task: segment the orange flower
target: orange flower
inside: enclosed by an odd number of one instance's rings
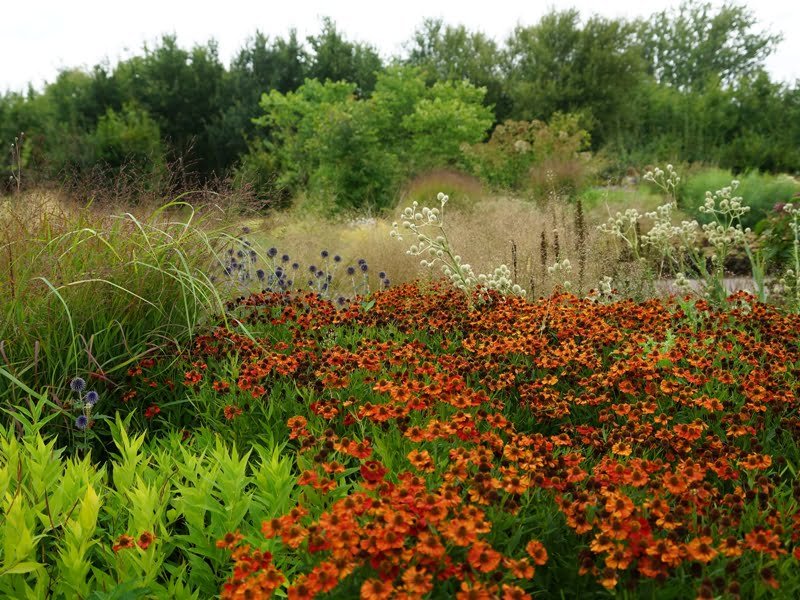
[[[665,473],[662,479],[662,483],[669,492],[675,495],[683,493],[687,488],[687,482],[681,475],[674,473]]]
[[[116,553],[120,551],[120,550],[134,548],[135,544],[133,537],[125,534],[120,535],[116,542],[112,547],[113,551]]]
[[[530,540],[526,546],[526,550],[533,560],[534,564],[541,566],[547,563],[548,558],[548,554],[542,543],[536,540]]]
[[[442,532],[445,538],[457,546],[468,546],[474,542],[477,538],[477,534],[475,530],[475,526],[470,522],[459,519],[454,519],[445,525]]]
[[[502,600],[531,600],[531,595],[527,593],[519,587],[506,584],[502,584],[502,590],[503,594],[502,596]]]
[[[621,545],[616,545],[614,548],[606,558],[605,561],[606,566],[610,567],[617,570],[624,570],[630,565],[632,558],[629,549]]]
[[[242,409],[238,406],[232,405],[227,405],[224,409],[224,417],[228,420],[232,420],[243,413]]]
[[[236,533],[226,533],[224,537],[216,542],[216,548],[224,548],[229,550],[233,550],[236,545],[242,540],[243,536],[237,531]]]
[[[433,575],[416,566],[412,566],[403,573],[402,578],[405,589],[415,594],[424,595],[431,591],[433,587],[432,580]]]
[[[605,505],[606,510],[613,518],[620,519],[626,519],[633,513],[634,505],[630,498],[620,493],[616,493],[608,495]]]
[[[518,579],[532,579],[535,574],[535,569],[529,562],[527,558],[517,559],[505,558],[503,561],[506,568]]]
[[[717,551],[712,547],[713,541],[709,536],[701,536],[703,537],[696,538],[689,542],[686,547],[688,556],[692,559],[704,563],[708,563],[717,555]]]
[[[605,568],[601,573],[599,581],[603,587],[609,590],[614,588],[618,584],[617,573],[614,569],[610,568]]]
[[[501,555],[488,544],[480,541],[474,543],[468,552],[467,557],[470,564],[476,570],[487,573],[495,569],[501,561]]]
[[[155,535],[150,532],[146,531],[141,533],[138,539],[137,544],[141,549],[146,550],[148,549],[155,539]]]
[[[360,596],[362,600],[386,600],[392,595],[393,589],[391,583],[385,582],[381,580],[372,578],[374,579],[368,579],[361,585]]]
[[[484,585],[477,581],[472,583],[471,585],[465,581],[463,581],[456,595],[456,600],[494,600],[494,595]]]

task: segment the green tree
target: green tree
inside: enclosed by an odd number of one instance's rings
[[[219,59],[216,43],[212,41],[205,45],[196,45],[190,50],[182,49],[174,36],[164,36],[159,44],[153,49],[145,47],[143,56],[137,56],[120,63],[115,71],[126,99],[134,101],[148,111],[158,124],[161,132],[172,151],[172,159],[180,158],[189,170],[195,170],[204,177],[210,175],[220,166],[215,163],[208,126],[221,116],[221,90],[223,82],[224,67]]]
[[[594,15],[582,26],[579,13],[574,9],[546,14],[536,25],[516,28],[506,44],[506,68],[509,92],[513,102],[515,118],[526,120],[547,120],[556,112],[582,114],[590,127],[595,148],[618,136],[625,124],[628,99],[641,79],[644,69],[639,49],[635,43],[633,26],[621,20],[610,20]]]
[[[345,39],[331,19],[327,17],[323,19],[322,31],[315,36],[309,36],[308,41],[312,50],[312,58],[309,70],[309,77],[324,81],[328,80],[352,82],[356,84],[359,95],[369,95],[375,86],[377,75],[383,68],[382,60],[376,50],[370,45],[351,42]]]
[[[717,79],[726,85],[731,85],[745,75],[751,75],[763,66],[763,62],[775,49],[782,37],[777,34],[771,34],[755,30],[757,21],[752,10],[743,5],[725,3],[716,10],[711,3],[690,0],[682,3],[677,10],[661,11],[639,25],[641,46],[651,72],[659,82],[671,85],[683,90],[701,90],[709,83]]]
[[[468,81],[476,86],[486,88],[484,103],[495,110],[496,121],[504,120],[511,111],[510,99],[505,89],[501,67],[501,52],[496,42],[481,32],[470,32],[463,25],[457,26],[445,25],[441,19],[426,19],[405,45],[407,56],[405,64],[420,67],[425,72],[428,83],[432,84],[437,81]]]

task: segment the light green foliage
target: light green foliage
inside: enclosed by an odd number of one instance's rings
[[[161,142],[159,127],[148,113],[131,105],[125,105],[120,112],[110,109],[98,120],[96,129],[91,137],[97,161],[110,168],[119,169],[123,167],[132,168],[136,171],[135,176],[140,177],[149,173],[153,175],[164,167],[163,160],[164,152]]]
[[[142,597],[169,598],[208,598],[218,593],[219,582],[227,576],[229,553],[216,547],[216,541],[232,530],[256,531],[262,519],[284,513],[295,501],[293,461],[281,455],[280,446],[256,447],[258,458],[237,451],[220,440],[198,432],[193,449],[182,447],[179,436],[171,436],[145,446],[144,435],[130,437],[120,417],[112,429],[117,452],[107,469],[97,467],[89,457],[79,460],[68,458],[53,443],[32,432],[19,441],[12,430],[0,430],[0,596],[16,598],[39,598],[47,588],[51,598],[84,598],[110,590]],[[144,531],[154,534],[154,540],[146,549],[136,546],[115,551],[111,547],[123,533],[137,540]]]
[[[437,83],[428,88],[420,71],[409,68],[394,68],[378,76],[373,96],[359,99],[355,83],[309,80],[295,92],[282,94],[274,90],[262,98],[263,115],[256,122],[267,129],[269,136],[252,147],[251,154],[272,155],[281,173],[278,182],[293,189],[308,188],[311,193],[330,195],[338,208],[370,206],[380,208],[391,204],[400,177],[416,170],[451,164],[459,161],[461,144],[478,142],[491,124],[491,112],[481,104],[485,91],[468,83]]]
[[[462,144],[473,144],[482,140],[484,133],[492,124],[491,112],[480,104],[485,90],[478,89],[466,82],[449,84],[436,83],[430,90],[431,98],[422,98],[416,105],[413,112],[402,119],[402,126],[411,136],[411,155],[418,164],[421,160],[428,166],[439,166],[454,162],[458,156]]]

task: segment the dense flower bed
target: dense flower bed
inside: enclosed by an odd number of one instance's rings
[[[797,442],[800,377],[800,316],[784,314],[745,295],[731,297],[727,312],[713,310],[703,302],[658,301],[603,304],[564,295],[534,302],[496,295],[468,311],[463,293],[442,287],[406,285],[378,294],[370,304],[355,302],[343,311],[311,295],[258,294],[231,304],[237,330],[220,327],[196,339],[183,386],[219,398],[231,427],[246,419],[256,405],[276,401],[269,391],[291,383],[302,408],[286,420],[284,452],[295,455],[297,483],[303,488],[299,504],[285,515],[264,522],[258,544],[250,531],[231,531],[217,546],[230,549],[235,566],[221,593],[224,598],[260,598],[286,588],[289,598],[337,597],[388,598],[527,598],[542,594],[556,598],[564,588],[588,597],[623,588],[654,591],[659,597],[752,597],[773,592],[789,598],[799,593],[800,525]],[[158,404],[148,365],[131,370],[131,403],[167,422],[176,409]]]

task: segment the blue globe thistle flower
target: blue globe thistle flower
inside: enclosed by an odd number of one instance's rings
[[[388,278],[384,278],[382,282],[384,286],[388,288],[390,285],[390,281]]]
[[[307,284],[308,284],[309,287],[312,287],[314,282],[312,281],[314,280],[308,280]]]
[[[75,422],[75,426],[79,429],[84,431],[87,427],[89,421],[87,416],[85,415],[82,415],[78,416]]]
[[[381,279],[386,279],[386,275],[385,271],[381,271],[378,273],[378,277]]]
[[[367,261],[363,258],[359,258],[357,262],[359,266],[360,265],[366,264]]]
[[[355,274],[355,267],[351,266],[348,266],[346,271],[348,275],[352,276],[353,275]]]
[[[229,256],[233,256],[234,252],[234,250],[233,248],[229,248],[227,251],[227,252]]]
[[[308,269],[309,272],[313,274],[316,273],[317,269],[318,268],[314,265],[310,265]]]
[[[283,277],[285,274],[285,273],[282,267],[277,267],[275,270],[275,275],[279,278]]]
[[[87,392],[84,398],[85,403],[90,406],[94,406],[99,400],[99,396],[98,392],[92,390]]]
[[[256,272],[256,274],[257,278],[261,281],[263,281],[265,276],[265,273],[263,269],[258,269]]]
[[[274,258],[277,255],[278,251],[275,247],[270,247],[267,252],[267,254],[270,258]]]
[[[318,279],[319,278],[323,277],[324,273],[322,270],[318,270],[315,275]]]
[[[75,392],[81,392],[85,389],[86,385],[85,380],[79,377],[76,377],[71,380],[69,385],[71,390]]]
[[[243,258],[245,255],[243,251],[241,250],[240,250],[236,252],[238,258]]]
[[[243,226],[242,229],[242,233],[245,234],[249,234],[251,230],[250,229],[249,227],[245,226]]]
[[[324,259],[328,258],[329,254],[330,253],[326,250],[322,250],[321,253],[320,252],[322,258]]]
[[[341,256],[337,254],[338,255],[334,255],[333,259],[335,263],[337,263],[341,262],[342,258]]]
[[[340,305],[344,305],[346,301],[346,300],[343,296],[339,296],[337,299],[337,303]]]
[[[290,258],[291,257],[287,254],[283,254],[285,255],[282,255],[281,259],[283,263],[289,262]]]
[[[361,273],[366,273],[368,270],[368,266],[366,263],[362,263],[361,265],[360,263],[360,270],[363,272]]]

